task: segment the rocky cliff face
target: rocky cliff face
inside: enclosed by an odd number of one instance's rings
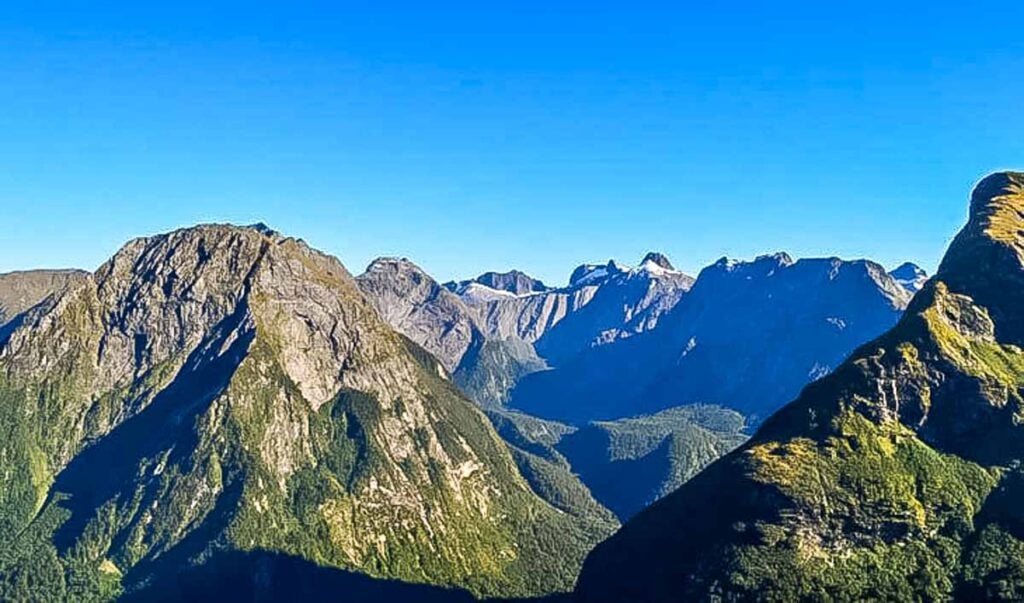
[[[468,395],[483,406],[501,406],[507,399],[508,393],[524,375],[546,368],[545,362],[537,356],[532,344],[513,337],[503,338],[488,335],[478,326],[476,314],[457,296],[443,287],[411,261],[382,258],[373,262],[357,280],[361,289],[387,323],[437,357],[458,386]]]
[[[1021,470],[1024,367],[1024,314],[1020,310],[1024,280],[1024,173],[999,173],[982,180],[972,195],[969,221],[951,245],[936,275],[926,283],[895,328],[858,350],[831,375],[806,388],[800,397],[769,419],[749,442],[643,513],[590,555],[577,588],[580,601],[659,601],[719,599],[958,600],[1019,599],[1024,591]]]
[[[537,415],[574,422],[621,417],[691,403],[712,403],[730,407],[756,420],[768,416],[800,391],[804,385],[826,374],[857,346],[895,324],[911,296],[879,266],[869,261],[845,261],[834,258],[795,260],[783,253],[746,262],[723,259],[704,269],[688,293],[659,318],[656,329],[648,329],[638,336],[591,349],[552,370],[526,377],[512,394],[511,404]]]
[[[605,265],[585,265],[575,269],[568,287],[520,295],[484,295],[476,288],[462,289],[462,297],[473,312],[484,331],[492,337],[503,339],[513,338],[531,343],[548,363],[558,365],[587,349],[652,329],[663,314],[676,305],[693,283],[692,277],[661,265],[649,257],[637,268],[626,267],[612,261]],[[664,264],[671,266],[663,256],[656,254]]]
[[[476,324],[471,313],[461,299],[444,288],[417,266],[407,259],[379,258],[371,263],[363,274],[356,278],[359,286],[384,320],[394,328],[422,346],[442,362],[449,374],[455,372],[470,349],[481,345],[485,337]]]
[[[607,529],[551,507],[532,492],[504,445],[481,412],[444,379],[445,370],[423,350],[389,328],[338,261],[266,229],[205,226],[130,242],[90,278],[83,278],[28,312],[3,340],[0,355],[0,531],[7,536],[0,545],[0,598],[108,598],[230,552],[270,552],[384,578],[460,587],[478,594],[509,596],[546,593],[570,587],[581,554]]]

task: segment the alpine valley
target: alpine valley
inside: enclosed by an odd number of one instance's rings
[[[96,271],[54,270],[0,274],[0,601],[200,600],[436,601],[509,600],[608,602],[791,600],[979,600],[1024,598],[1024,493],[1019,426],[1024,419],[1024,173],[998,173],[977,184],[966,223],[932,278],[911,263],[889,271],[873,261],[764,255],[750,260],[720,259],[691,277],[655,251],[631,265],[616,260],[580,265],[557,287],[515,269],[442,284],[408,258],[378,258],[356,277],[336,259],[264,226],[202,225],[130,241]]]

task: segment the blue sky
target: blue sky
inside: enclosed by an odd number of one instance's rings
[[[13,1],[0,7],[0,271],[51,266],[95,267],[128,239],[202,221],[263,222],[337,255],[356,273],[377,255],[407,255],[442,280],[516,266],[558,284],[578,262],[617,259],[636,262],[647,249],[659,249],[693,273],[722,255],[744,258],[781,249],[798,256],[870,257],[890,266],[908,258],[932,269],[965,216],[968,189],[989,170],[1024,166],[1024,44],[1022,3],[864,2],[632,3],[507,3],[260,3],[181,3],[172,8]]]

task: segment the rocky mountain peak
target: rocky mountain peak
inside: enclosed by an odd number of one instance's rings
[[[582,264],[575,269],[571,274],[569,281],[570,287],[593,282],[608,276],[607,266],[594,264]]]
[[[279,232],[271,228],[263,222],[258,222],[247,226],[247,228],[250,228],[262,234],[273,237],[281,236]]]
[[[741,260],[723,257],[704,269],[701,274],[717,272],[731,273],[738,272],[742,274],[754,274],[761,275],[772,272],[777,269],[792,266],[795,262],[790,255],[784,252],[776,252],[778,253],[761,255],[750,261]]]
[[[928,275],[926,271],[917,265],[911,262],[905,262],[890,272],[893,277],[903,279],[912,279]]]
[[[381,257],[373,260],[367,267],[364,272],[364,276],[375,273],[389,273],[395,275],[403,275],[407,277],[422,278],[433,280],[425,271],[416,264],[407,258],[391,257]]]
[[[1024,315],[1018,311],[1019,301],[1024,294],[1024,172],[1001,172],[990,175],[977,184],[971,198],[968,222],[951,244],[936,274],[936,278],[945,283],[952,292],[969,296],[988,311],[996,325],[996,332],[1001,340],[1019,345],[1024,344]]]
[[[417,265],[405,258],[383,257],[372,261],[365,272],[356,279],[361,290],[385,321],[402,334],[419,343],[440,360],[447,372],[454,372],[463,357],[474,344],[478,344],[482,337],[465,304],[458,296],[439,284]]]
[[[496,290],[503,291],[519,295],[548,290],[547,286],[542,282],[518,270],[512,270],[507,272],[487,272],[474,279],[476,282]]]
[[[675,269],[669,259],[663,254],[659,252],[653,252],[653,251],[646,254],[641,262],[641,265],[651,263],[665,270],[674,271]]]
[[[784,267],[789,266],[795,263],[794,259],[786,252],[775,252],[775,253],[758,256],[753,262],[766,265],[772,265],[780,267]]]
[[[905,262],[895,269],[889,272],[889,275],[898,283],[911,293],[915,293],[922,288],[924,284],[928,279],[926,271],[917,265],[911,262]]]
[[[79,270],[33,270],[0,274],[0,326],[43,301],[49,296],[57,294],[65,289],[88,279],[90,274]]]

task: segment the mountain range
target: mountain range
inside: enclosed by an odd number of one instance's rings
[[[920,268],[906,263],[890,274],[870,260],[844,261],[836,258],[796,260],[781,252],[747,262],[723,259],[703,270],[696,280],[676,270],[664,255],[652,252],[635,269],[616,262],[582,265],[574,270],[566,288],[549,288],[521,272],[487,273],[477,279],[440,284],[408,259],[380,258],[357,279],[365,293],[391,325],[439,357],[463,390],[485,407],[508,406],[550,419],[580,424],[654,412],[682,404],[703,403],[725,405],[759,421],[795,395],[805,384],[825,374],[858,345],[892,326],[926,276]],[[771,366],[760,362],[769,348],[779,350]]]
[[[0,277],[0,534],[0,599],[68,600],[322,597],[330,588],[353,600],[462,600],[560,596],[591,601],[798,599],[1012,598],[1024,591],[1014,551],[1023,550],[1014,503],[1019,481],[1016,450],[1024,329],[1012,303],[1024,270],[1024,176],[1008,173],[985,179],[974,193],[969,221],[932,279],[911,263],[890,272],[868,260],[797,259],[780,252],[744,262],[722,258],[692,278],[652,251],[635,267],[613,261],[576,267],[565,286],[551,287],[517,269],[441,284],[406,258],[379,258],[354,278],[339,261],[264,226],[204,225],[131,241],[96,271],[29,271]]]
[[[461,589],[478,596],[527,596],[568,590],[585,553],[616,526],[607,516],[565,513],[535,494],[485,415],[445,378],[446,370],[435,358],[386,324],[339,261],[268,229],[209,225],[131,241],[94,274],[72,276],[46,295],[18,280],[20,307],[39,301],[0,329],[0,555],[0,600],[101,600],[119,596],[156,597],[159,585],[186,583],[212,566],[245,574],[326,567],[383,579]]]
[[[771,414],[810,382],[826,374],[859,344],[883,332],[897,321],[912,295],[880,266],[865,260],[845,261],[834,258],[794,260],[781,253],[746,262],[723,259],[702,270],[692,287],[673,304],[652,330],[608,345],[588,347],[570,360],[522,379],[510,395],[509,405],[538,416],[571,422],[609,419],[694,403],[716,404],[737,410],[755,422]]]
[[[890,274],[874,262],[827,259],[795,260],[780,253],[747,262],[723,259],[702,271],[696,280],[678,271],[664,255],[652,252],[635,269],[615,262],[579,265],[564,288],[548,288],[521,272],[487,273],[478,278],[441,285],[408,259],[380,258],[356,280],[387,322],[440,358],[461,388],[496,417],[500,408],[512,409],[497,426],[506,440],[525,416],[574,434],[553,448],[552,442],[532,441],[546,450],[543,457],[577,476],[599,502],[625,520],[746,439],[743,431],[797,395],[803,386],[826,373],[858,345],[895,324],[917,285],[927,279],[922,270],[906,263]],[[684,406],[716,407],[739,418],[725,422],[738,428],[708,431]],[[643,425],[647,444],[624,454],[611,434],[634,433]],[[531,477],[538,466],[517,455],[522,472]],[[510,442],[530,439],[528,430],[517,432]],[[624,476],[631,480],[628,488],[615,487]],[[557,447],[569,447],[575,453],[567,455]]]
[[[1019,303],[1024,292],[1024,173],[997,173],[981,181],[972,194],[968,222],[950,246],[935,276],[923,285],[898,323],[879,337],[863,345],[829,375],[808,386],[799,397],[769,418],[749,441],[640,514],[589,556],[577,586],[578,601],[779,600],[1020,600],[1024,594],[1024,517],[1021,510],[1024,397],[1024,314]]]

